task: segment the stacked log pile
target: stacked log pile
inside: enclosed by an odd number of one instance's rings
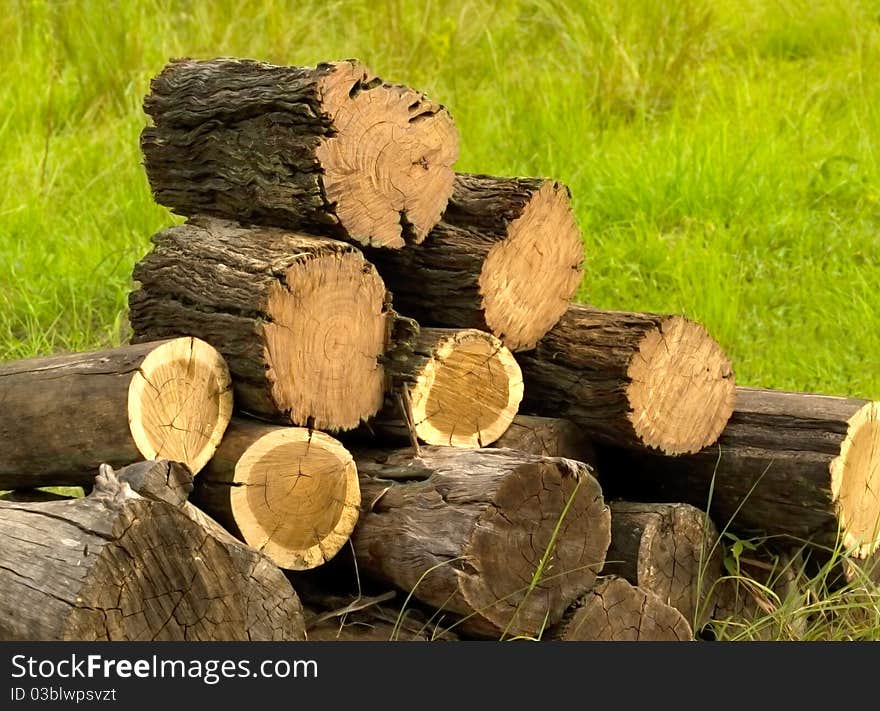
[[[572,303],[586,264],[568,189],[556,180],[455,173],[459,137],[447,109],[419,92],[383,81],[354,59],[303,69],[233,59],[173,61],[154,79],[143,107],[153,121],[140,136],[146,171],[156,201],[187,219],[152,236],[152,250],[135,265],[129,303],[132,343],[111,350],[24,360],[0,366],[0,487],[15,490],[0,502],[0,528],[11,542],[0,554],[0,637],[11,639],[431,639],[688,640],[725,608],[720,530],[783,535],[824,545],[837,530],[854,556],[868,557],[880,544],[880,429],[875,402],[736,388],[730,359],[703,326],[680,316],[612,311]],[[79,499],[46,493],[44,486],[82,486],[91,491]]]

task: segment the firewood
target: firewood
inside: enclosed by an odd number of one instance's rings
[[[409,88],[385,83],[356,60],[328,63],[312,68],[277,66],[248,60],[220,59],[201,61],[186,59],[171,62],[153,79],[143,107],[155,124],[142,130],[141,142],[146,169],[156,201],[183,215],[211,214],[244,222],[327,233],[358,243],[394,248],[422,241],[439,219],[452,190],[453,173],[450,167],[458,157],[458,136],[447,109]]]
[[[462,618],[461,623],[449,626],[456,632],[497,639],[509,635],[534,635],[546,625],[558,622],[565,610],[583,590],[589,588],[602,565],[609,542],[609,514],[598,484],[584,464],[561,458],[544,458],[503,449],[466,450],[423,446],[421,458],[404,451],[385,453],[354,451],[361,480],[363,513],[351,539],[359,569],[408,593],[427,604]]]
[[[289,583],[264,556],[232,539],[189,504],[175,506],[162,499],[142,498],[106,464],[96,479],[92,493],[88,497],[42,503],[0,503],[0,534],[6,542],[0,551],[0,640],[194,640],[299,640],[305,638],[301,605]],[[169,464],[156,462],[150,467],[165,467]]]
[[[566,419],[525,415],[517,415],[503,435],[494,442],[493,447],[513,449],[542,456],[563,457],[591,464],[595,463],[595,450],[578,425]]]
[[[411,425],[417,437],[426,444],[469,448],[488,446],[506,431],[517,412],[523,393],[522,373],[511,352],[490,334],[472,329],[422,328],[404,357],[386,360],[386,372],[389,382],[385,406],[371,426],[387,433],[400,435],[405,426],[403,420],[412,418]],[[408,411],[401,415],[401,397]]]
[[[122,466],[144,459],[165,458],[184,462],[191,471],[198,472],[213,454],[229,421],[233,404],[229,372],[221,356],[212,347],[197,338],[183,337],[172,340],[144,343],[106,350],[23,360],[0,364],[0,489],[18,489],[51,486],[91,485],[100,463]]]
[[[530,178],[500,178],[483,175],[457,174],[453,193],[442,219],[422,244],[399,251],[383,251],[369,255],[393,292],[396,308],[427,326],[468,327],[492,332],[512,351],[531,349],[562,315],[582,278],[583,244],[571,209],[568,189],[556,181]]]
[[[390,315],[383,281],[355,247],[335,240],[310,237],[268,228],[245,228],[231,222],[201,217],[154,235],[154,250],[138,263],[133,274],[142,286],[130,295],[130,320],[137,341],[184,333],[198,336],[215,346],[226,358],[233,376],[237,408],[262,418],[333,431],[353,428],[377,412],[383,403],[384,377],[380,360],[384,354]]]
[[[564,417],[576,423],[590,438],[637,449],[653,449],[671,455],[695,452],[715,441],[729,418],[734,402],[734,378],[729,359],[702,326],[679,316],[604,311],[585,306],[571,305],[557,325],[540,341],[535,351],[522,354],[519,360],[525,381],[524,413]]]
[[[334,556],[348,539],[357,520],[360,503],[360,492],[356,467],[349,452],[335,439],[323,433],[302,428],[274,426],[234,417],[222,444],[198,480],[193,501],[245,542],[263,552],[277,565],[285,569],[304,570],[320,565]]]
[[[679,610],[693,628],[699,630],[707,623],[715,608],[716,584],[722,573],[722,552],[717,531],[705,512],[686,504],[656,504],[613,501],[611,505],[611,542],[602,573],[621,577],[642,589],[654,593],[664,602]]]
[[[600,471],[610,472],[605,484],[616,496],[664,501],[684,501],[709,510],[715,522],[740,533],[791,537],[800,542],[807,540],[833,547],[839,532],[846,550],[863,559],[880,546],[880,404],[864,400],[791,392],[737,388],[737,407],[717,444],[693,455],[671,458],[606,448],[600,451]]]
[[[564,619],[547,633],[546,638],[564,641],[689,641],[693,639],[693,632],[682,614],[650,591],[633,586],[621,578],[612,576],[602,578],[592,590],[579,599],[567,612]]]

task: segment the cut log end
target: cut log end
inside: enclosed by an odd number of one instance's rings
[[[835,500],[844,545],[858,558],[866,558],[875,552],[880,544],[880,420],[880,402],[868,402],[850,418],[846,436],[841,444],[840,453],[830,464],[832,496]]]
[[[470,448],[487,446],[499,438],[508,428],[516,414],[523,395],[522,373],[511,352],[496,337],[481,331],[469,329],[453,332],[441,338],[410,392],[415,430],[418,437],[428,444]]]
[[[184,463],[194,473],[200,471],[214,454],[231,417],[232,397],[230,374],[224,359],[214,348],[197,338],[184,337],[174,339],[160,345],[148,354],[130,383],[128,398],[128,416],[132,437],[138,449],[147,460],[160,458]]]
[[[572,212],[567,188],[553,181],[546,181],[525,206],[521,215],[509,225],[506,238],[492,247],[483,264],[478,280],[487,327],[512,351],[532,349],[543,335],[552,328],[565,311],[582,278],[583,270],[583,247],[578,227]]]
[[[735,384],[731,363],[719,345],[701,325],[678,316],[672,316],[665,319],[659,327],[648,332],[640,345],[639,352],[629,365],[627,396],[631,406],[630,420],[637,436],[646,446],[656,448],[668,455],[694,453],[716,441],[733,411],[735,399]]]
[[[322,181],[327,202],[335,205],[335,213],[342,227],[351,239],[365,245],[398,249],[409,243],[420,243],[439,220],[452,191],[454,174],[451,168],[458,156],[458,135],[447,109],[413,90],[402,86],[383,84],[358,62],[339,62],[323,80],[320,90],[323,109],[332,116],[335,133],[323,141],[315,151],[323,172]]]
[[[620,578],[610,577],[604,579],[591,591],[584,596],[568,612],[565,619],[549,636],[563,641],[693,641],[693,633],[688,623],[679,611],[665,603],[655,594],[632,585]]]
[[[290,422],[332,431],[354,428],[377,412],[383,403],[384,373],[378,362],[384,352],[387,313],[385,285],[373,267],[352,247],[346,253],[335,250],[288,270],[285,280],[271,286],[267,308],[270,321],[265,326],[267,376],[272,385],[272,397],[279,409],[288,413]]]
[[[322,433],[301,428],[277,428],[257,440],[243,453],[236,466],[231,495],[232,514],[245,542],[260,550],[282,568],[293,570],[311,569],[334,557],[348,539],[357,521],[360,503],[360,491],[356,467],[349,452],[336,440]]]

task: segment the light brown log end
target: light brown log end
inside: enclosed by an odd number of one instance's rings
[[[427,444],[471,448],[488,446],[506,431],[516,414],[523,395],[522,373],[512,353],[493,335],[477,330],[424,329],[424,333],[438,336],[431,355],[410,391],[414,425],[417,436]]]
[[[646,446],[655,448],[668,455],[694,453],[715,442],[720,435],[733,411],[735,399],[735,381],[731,364],[723,350],[702,325],[679,316],[668,316],[659,326],[646,334],[628,368],[627,396],[631,409],[629,417],[636,435]]]
[[[351,455],[337,440],[323,433],[302,428],[273,428],[249,445],[236,464],[230,495],[232,516],[245,542],[261,551],[280,567],[292,570],[303,570],[313,568],[332,558],[347,541],[357,521],[361,499],[356,467]]]
[[[583,247],[580,232],[571,209],[568,188],[548,179],[525,205],[521,215],[510,223],[506,238],[494,245],[484,261],[479,278],[479,285],[487,327],[502,340],[507,347],[514,351],[531,349],[556,323],[566,310],[580,283],[583,273]]]
[[[840,454],[830,463],[832,496],[835,501],[844,546],[857,558],[866,558],[875,552],[880,544],[880,420],[880,403],[872,401],[865,404],[850,418],[846,435],[840,447]]]
[[[270,320],[264,325],[266,346],[267,377],[271,384],[273,401],[279,409],[288,413],[290,422],[326,430],[352,429],[376,413],[384,401],[384,373],[378,362],[384,353],[386,326],[386,292],[384,283],[375,270],[356,249],[345,252],[329,250],[304,263],[298,263],[288,269],[286,277],[270,286],[267,309]]]
[[[421,94],[404,86],[384,84],[358,61],[335,63],[335,70],[324,78],[320,87],[323,109],[332,117],[335,133],[323,140],[315,151],[323,172],[322,181],[327,202],[335,205],[336,216],[351,239],[365,245],[398,249],[409,243],[420,243],[439,220],[452,191],[454,176],[451,166],[458,158],[458,135],[448,110]]]
[[[130,383],[128,397],[128,419],[133,440],[145,459],[166,459],[184,463],[193,474],[199,472],[213,455],[228,425],[232,411],[232,394],[229,370],[222,356],[211,346],[198,338],[184,337],[170,340],[158,346],[147,355]]]

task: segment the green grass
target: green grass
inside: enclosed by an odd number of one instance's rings
[[[733,358],[739,383],[879,398],[880,279],[880,0],[744,0],[737,2],[626,0],[280,0],[195,2],[178,0],[2,0],[0,60],[0,360],[119,343],[124,337],[124,310],[132,263],[147,250],[149,235],[176,218],[152,203],[136,142],[145,119],[139,107],[149,81],[171,56],[239,55],[292,64],[357,56],[383,76],[424,89],[451,108],[463,137],[459,169],[503,174],[531,174],[558,177],[571,187],[584,239],[587,273],[578,298],[603,307],[678,312],[702,320]]]

